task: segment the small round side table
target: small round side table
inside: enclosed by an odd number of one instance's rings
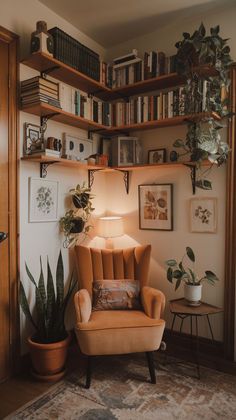
[[[173,319],[171,327],[171,334],[172,334],[176,318],[177,317],[181,319],[180,332],[182,331],[183,323],[186,318],[190,318],[190,333],[191,341],[193,338],[193,320],[195,317],[195,326],[196,348],[196,364],[198,377],[200,380],[199,356],[199,347],[198,324],[198,317],[206,317],[208,324],[211,336],[213,342],[215,342],[212,327],[210,321],[210,316],[224,311],[222,308],[208,304],[202,301],[200,306],[190,306],[184,298],[179,299],[171,300],[170,303],[170,311],[173,315]]]

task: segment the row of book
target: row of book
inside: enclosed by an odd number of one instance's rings
[[[21,83],[21,102],[23,107],[26,106],[33,105],[37,104],[41,102],[54,106],[58,108],[61,108],[59,97],[59,84],[52,81],[39,76],[37,76],[26,80]]]
[[[184,87],[181,87],[154,95],[148,96],[139,96],[135,98],[130,98],[129,101],[118,101],[112,104],[112,114],[110,119],[112,126],[120,126],[134,124],[144,123],[149,121],[166,119],[190,114],[192,112],[204,112],[208,110],[208,82],[204,81],[202,85],[202,92],[201,90],[202,102],[196,101],[197,108],[193,106],[193,110],[189,110],[188,103],[186,100],[186,96]]]
[[[85,93],[83,93],[79,90],[71,87],[71,86],[61,83],[60,84],[60,100],[62,108],[65,111],[88,120],[96,122],[103,125],[111,125],[110,121],[111,109],[111,104],[95,98]]]
[[[111,88],[117,88],[152,78],[154,78],[166,74],[172,73],[176,71],[176,55],[166,57],[164,53],[160,51],[152,51],[144,53],[144,58],[142,59],[138,56],[138,52],[134,49],[131,53],[114,59],[112,65],[107,65],[106,63],[102,63],[102,70],[100,74],[100,82]]]

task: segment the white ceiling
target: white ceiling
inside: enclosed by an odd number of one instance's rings
[[[38,0],[77,28],[106,48],[136,37],[153,31],[158,27],[166,25],[172,19],[176,20],[177,18],[188,17],[201,12],[204,17],[204,12],[217,9],[215,7],[221,7],[228,3],[234,4],[236,0]]]

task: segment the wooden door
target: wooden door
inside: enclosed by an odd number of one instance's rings
[[[0,27],[0,138],[0,382],[9,377],[14,368],[17,357],[16,351],[18,340],[19,323],[18,318],[17,287],[17,184],[16,180],[17,176],[17,36]]]

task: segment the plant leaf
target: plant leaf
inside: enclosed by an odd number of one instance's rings
[[[38,285],[38,289],[41,295],[44,305],[46,305],[46,292],[45,288],[43,272],[42,267],[42,260],[40,255],[40,275]]]
[[[195,256],[193,251],[190,247],[186,247],[186,253],[189,258],[192,262],[195,262]]]
[[[169,267],[167,271],[167,278],[170,283],[172,283],[173,277],[172,275],[173,271],[171,267]]]
[[[47,331],[49,331],[52,326],[53,322],[53,316],[55,309],[55,293],[52,275],[48,259],[47,257],[47,306],[46,310],[47,324]]]
[[[21,281],[20,280],[19,297],[19,302],[23,312],[28,320],[30,321],[36,330],[37,330],[37,326],[34,321],[30,311],[29,305],[27,300],[25,292],[24,287]]]
[[[64,270],[62,256],[61,251],[60,251],[57,264],[56,275],[56,281],[57,299],[57,304],[59,307],[63,303],[64,295]]]
[[[179,270],[175,270],[172,275],[172,277],[173,277],[177,279],[181,278],[182,276],[182,272]]]
[[[30,280],[35,286],[36,288],[37,286],[37,285],[28,267],[26,263],[25,262],[25,266],[27,274]]]
[[[215,281],[219,281],[219,279],[212,271],[208,270],[206,271],[205,272],[206,277],[209,281],[210,280],[214,282]]]
[[[176,280],[175,291],[179,288],[179,287],[181,283],[181,278],[178,278],[177,282]]]

